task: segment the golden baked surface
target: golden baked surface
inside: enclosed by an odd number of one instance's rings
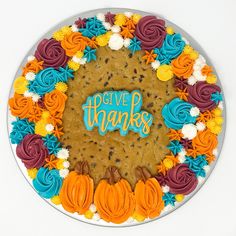
[[[173,80],[163,82],[157,79],[155,72],[151,69],[150,65],[146,65],[142,57],[145,52],[139,51],[132,55],[128,50],[124,48],[118,51],[112,51],[107,47],[101,47],[97,49],[97,60],[84,65],[76,72],[74,80],[68,80],[68,98],[63,117],[64,134],[61,139],[64,146],[70,150],[70,160],[72,170],[77,162],[83,160],[89,161],[90,169],[90,174],[94,179],[95,185],[104,175],[107,167],[113,165],[119,168],[121,175],[129,181],[132,187],[136,181],[134,171],[137,166],[145,166],[154,174],[156,171],[156,165],[164,158],[168,151],[166,147],[169,141],[166,135],[168,130],[163,123],[161,112],[163,105],[167,103],[176,96],[174,91]],[[114,90],[124,90],[131,91],[137,89],[141,91],[143,98],[143,103],[142,110],[145,110],[152,114],[154,118],[149,137],[144,138],[140,138],[138,134],[130,131],[128,135],[124,137],[120,135],[119,131],[109,132],[104,136],[99,135],[97,128],[92,131],[86,130],[83,120],[83,115],[82,104],[86,102],[87,97],[99,92]]]

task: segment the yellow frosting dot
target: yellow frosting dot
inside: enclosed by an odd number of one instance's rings
[[[53,34],[53,38],[58,41],[62,41],[64,37],[64,33],[63,35],[62,31],[59,30],[59,31],[54,32]]]
[[[139,222],[141,222],[145,220],[145,217],[135,212],[133,215],[133,218]]]
[[[62,35],[66,35],[72,33],[72,31],[71,27],[67,26],[65,26],[60,29],[60,31],[64,34]]]
[[[199,53],[197,51],[193,50],[192,53],[191,51],[189,55],[192,60],[195,60],[199,57]]]
[[[68,67],[73,70],[75,71],[79,69],[80,65],[80,64],[75,62],[71,60],[69,60],[68,63]]]
[[[46,121],[41,119],[41,120],[38,121],[35,125],[35,134],[38,134],[42,136],[46,136],[49,132],[47,132],[46,127],[47,123]]]
[[[47,120],[50,116],[50,115],[49,111],[43,111],[41,117],[42,119]]]
[[[17,78],[16,78],[13,85],[15,92],[19,94],[24,94],[25,90],[26,92],[27,90],[28,81],[24,78],[26,77],[21,76]]]
[[[55,88],[60,91],[64,93],[67,91],[68,87],[66,83],[62,82],[58,82],[57,84],[56,82]]]
[[[212,128],[217,125],[216,124],[216,123],[214,119],[210,119],[212,120],[207,121],[207,127],[211,129]]]
[[[99,46],[106,46],[107,45],[109,41],[109,37],[105,34],[103,35],[101,35],[96,38],[96,40]]]
[[[182,202],[184,198],[184,195],[182,194],[177,194],[176,193],[175,198],[177,202]]]
[[[211,129],[212,133],[219,135],[217,134],[221,133],[222,129],[223,128],[219,125],[217,125],[215,126]]]
[[[137,24],[142,17],[141,15],[137,14],[133,14],[132,17],[133,22],[136,24]]]
[[[183,52],[186,54],[191,54],[189,53],[193,52],[193,49],[190,45],[186,45],[184,48]]]
[[[61,203],[60,199],[58,195],[53,196],[51,199],[50,199],[53,204],[57,205],[61,204]]]
[[[168,169],[172,168],[174,164],[172,160],[168,158],[165,158],[163,161],[164,166]]]
[[[222,110],[219,108],[215,108],[217,109],[213,109],[215,110],[213,111],[216,117],[219,116],[223,115],[222,114]]]
[[[224,120],[223,117],[219,116],[217,117],[215,117],[215,123],[218,125],[222,125]]]
[[[63,169],[64,168],[63,164],[64,160],[62,159],[58,159],[57,164],[57,169]]]
[[[164,65],[160,65],[158,68],[156,73],[159,80],[163,81],[167,81],[173,78],[173,76],[172,67],[170,65],[162,64]]]
[[[124,25],[126,22],[126,16],[123,14],[118,14],[115,16],[115,20],[114,24],[120,26]]]
[[[35,168],[31,168],[33,169],[27,169],[28,175],[31,179],[34,179],[36,177],[38,170]]]
[[[84,216],[88,219],[92,219],[94,214],[91,210],[87,210],[84,214]]]
[[[216,75],[212,74],[211,74],[209,75],[208,75],[206,79],[207,83],[214,84],[217,82],[217,78]]]
[[[167,34],[171,35],[174,34],[174,30],[173,27],[169,26],[166,28],[166,30]]]
[[[84,54],[82,51],[77,51],[75,55],[77,58],[82,58]]]

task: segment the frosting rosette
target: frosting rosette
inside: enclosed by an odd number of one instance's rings
[[[173,60],[171,64],[172,64],[172,69],[174,74],[178,77],[182,77],[186,79],[190,77],[191,76],[193,72],[194,60],[190,58],[189,54],[187,54],[181,53],[177,58]]]
[[[34,168],[39,168],[43,166],[45,161],[45,158],[49,156],[48,150],[44,145],[44,143],[40,135],[32,134],[27,134],[23,139],[17,146],[16,149],[16,153],[17,155],[21,160],[23,162],[27,169]]]
[[[56,70],[55,69],[50,67],[40,71],[36,76],[35,80],[31,81],[31,82],[29,85],[29,90],[40,95],[43,95],[50,92],[55,89],[55,84],[59,82],[59,81],[63,81],[63,77],[60,71]]]
[[[15,93],[13,97],[9,99],[9,104],[10,110],[12,115],[24,119],[22,118],[27,118],[29,113],[33,108],[33,102],[31,98],[25,97],[22,95],[18,95],[20,94]]]
[[[44,96],[44,104],[48,111],[52,114],[56,114],[57,112],[61,113],[63,112],[65,108],[65,104],[67,97],[65,94],[57,90],[53,90],[52,92],[48,93]]]
[[[162,117],[163,115],[165,125],[169,128],[171,128],[177,130],[181,129],[185,123],[186,124],[195,123],[196,121],[196,117],[192,116],[191,117],[190,111],[193,106],[189,103],[182,100],[178,98],[174,98],[171,102],[165,105],[162,110]]]
[[[190,86],[188,86],[188,103],[189,101],[192,105],[193,104],[199,108],[201,112],[205,112],[205,111],[214,109],[218,105],[218,101],[216,104],[216,102],[212,100],[212,94],[218,92],[220,93],[221,92],[221,88],[218,86],[214,84],[209,84],[205,82],[201,81],[200,81],[195,84],[196,85]]]
[[[157,57],[156,59],[160,61],[161,64],[170,64],[171,60],[179,56],[182,52],[185,45],[185,43],[182,39],[181,35],[179,34],[175,34],[171,35],[167,34],[165,39],[161,48],[155,48],[154,51],[156,55],[157,53]]]
[[[86,48],[88,40],[79,32],[73,32],[70,34],[65,36],[61,43],[62,48],[65,50],[67,56],[72,56],[78,51],[82,51]]]
[[[155,48],[160,48],[162,45],[166,35],[165,25],[165,21],[161,19],[158,19],[154,16],[146,16],[142,18],[141,18],[138,23],[135,30],[135,34],[138,40],[140,40],[142,49],[147,50],[151,50]]]
[[[212,133],[209,129],[206,129],[206,130],[198,132],[197,136],[192,140],[192,144],[195,149],[196,149],[199,154],[212,154],[214,149],[216,148],[218,144],[218,140],[216,135]]]
[[[60,67],[62,67],[66,66],[68,59],[68,58],[66,55],[65,51],[61,46],[60,42],[59,42],[54,39],[43,39],[38,45],[37,49],[35,53],[35,57],[36,57],[38,61],[43,61],[43,67],[46,68],[51,67],[57,69]]]
[[[179,164],[174,167],[168,170],[166,180],[166,182],[170,189],[170,192],[176,194],[182,194],[186,195],[192,192],[196,187],[198,183],[198,181],[194,172],[190,169],[189,168],[187,164]]]
[[[62,179],[59,174],[59,171],[55,169],[50,170],[47,168],[42,167],[38,170],[36,178],[33,181],[33,185],[36,190],[41,197],[46,198],[51,198],[56,195],[58,195],[62,185]]]

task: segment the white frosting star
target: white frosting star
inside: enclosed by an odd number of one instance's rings
[[[108,44],[111,49],[114,50],[118,50],[122,48],[124,44],[124,40],[123,40],[122,36],[116,33],[114,34],[111,35],[111,36]]]
[[[197,133],[197,129],[195,125],[193,124],[185,124],[181,130],[182,134],[183,134],[183,138],[191,140],[192,139],[195,137],[196,137]]]

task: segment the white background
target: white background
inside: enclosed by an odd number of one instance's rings
[[[14,1],[8,0],[2,0],[0,10],[0,103],[0,133],[1,137],[0,148],[0,235],[22,235],[26,236],[49,235],[111,235],[179,235],[183,236],[192,235],[236,236],[236,173],[236,156],[235,152],[236,138],[236,72],[236,39],[236,0],[199,0],[193,1],[185,0],[122,0],[63,0],[18,0]],[[199,42],[208,54],[217,70],[223,85],[227,106],[227,128],[224,146],[220,159],[215,169],[205,185],[189,202],[171,214],[157,221],[144,225],[127,228],[106,228],[93,226],[76,221],[58,212],[43,201],[29,186],[17,167],[9,146],[6,127],[6,113],[8,94],[15,72],[26,53],[37,40],[53,26],[64,19],[80,12],[102,7],[120,7],[135,8],[141,10],[158,13],[183,28]]]

